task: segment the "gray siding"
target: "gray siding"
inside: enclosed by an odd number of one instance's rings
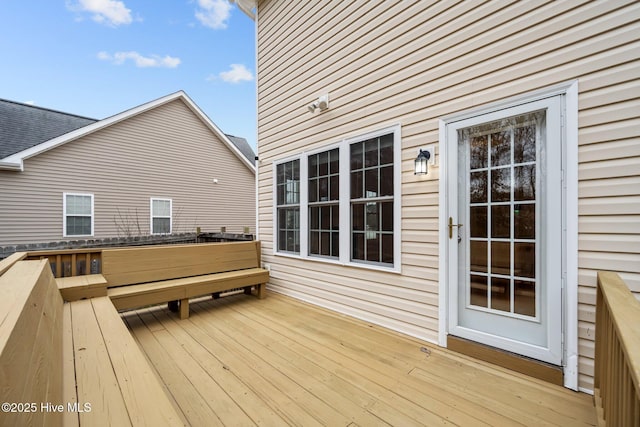
[[[95,238],[121,236],[115,222],[130,224],[135,236],[139,222],[143,236],[149,233],[150,197],[173,199],[173,232],[193,232],[197,226],[204,231],[219,231],[222,226],[227,227],[227,232],[242,233],[245,226],[255,229],[255,175],[189,108],[182,100],[177,99],[25,160],[23,172],[0,171],[0,245],[63,240],[63,192],[94,193]]]
[[[583,3],[574,1],[478,2],[385,1],[381,2],[294,2],[265,0],[258,3],[258,51],[259,229],[265,261],[271,265],[272,289],[425,339],[438,341],[438,266],[439,168],[433,168],[426,182],[413,176],[412,167],[418,148],[438,143],[438,119],[447,115],[570,80],[579,80],[579,387],[593,389],[594,319],[596,271],[600,269],[619,271],[633,291],[640,294],[640,121],[638,103],[640,96],[640,3],[620,0]],[[402,124],[402,274],[396,275],[273,255],[272,162],[395,123]],[[321,93],[331,94],[331,109],[312,117],[304,107]]]

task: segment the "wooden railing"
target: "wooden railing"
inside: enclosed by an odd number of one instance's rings
[[[77,276],[91,274],[100,274],[102,271],[102,249],[98,248],[87,248],[83,249],[55,250],[29,252],[26,259],[31,260],[43,259],[48,258],[51,268],[55,278]]]
[[[640,303],[633,295],[618,274],[610,272],[599,272],[597,288],[595,361],[595,393],[594,397],[600,425],[622,427],[630,426],[640,427]]]

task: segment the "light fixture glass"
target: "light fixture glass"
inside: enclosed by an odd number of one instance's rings
[[[414,175],[424,175],[428,174],[428,162],[431,155],[429,151],[424,151],[420,149],[419,153],[415,160],[415,168]]]

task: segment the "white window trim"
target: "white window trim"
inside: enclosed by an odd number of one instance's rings
[[[278,256],[309,260],[317,262],[395,273],[401,273],[402,262],[401,257],[401,208],[402,152],[401,125],[397,124],[373,131],[344,138],[338,142],[274,161],[272,167],[273,180],[272,184],[273,216],[273,237],[274,255]],[[350,144],[383,135],[393,133],[394,137],[394,261],[393,266],[379,264],[351,261],[350,198]],[[340,235],[339,258],[333,258],[309,255],[308,250],[308,236],[309,232],[308,215],[308,156],[330,150],[339,147],[340,165],[340,190],[339,207]],[[277,165],[298,159],[300,162],[300,254],[278,251],[277,208]]]
[[[494,111],[559,95],[563,96],[563,136],[565,140],[563,156],[565,160],[563,166],[565,181],[565,209],[563,224],[566,242],[564,290],[563,317],[564,330],[563,349],[564,387],[574,390],[578,390],[578,280],[578,142],[578,81],[570,81],[540,90],[524,94],[445,117],[439,120],[439,144],[446,143],[446,130],[449,123]],[[448,313],[448,272],[447,243],[448,239],[447,190],[449,179],[458,179],[448,176],[446,150],[440,145],[440,171],[439,194],[440,217],[439,226],[439,327],[438,345],[447,347]],[[592,393],[594,391],[580,388],[582,392]]]
[[[172,199],[168,198],[162,198],[154,197],[150,199],[150,235],[167,235],[172,234],[173,228],[173,220]],[[169,201],[169,207],[170,213],[168,217],[170,221],[169,226],[169,233],[153,233],[153,218],[168,218],[165,216],[154,216],[153,207],[153,201]]]
[[[94,210],[94,195],[89,193],[73,193],[63,192],[63,237],[92,237],[94,234],[94,217],[95,219]],[[67,232],[67,196],[76,196],[91,197],[91,233],[82,235],[68,235]]]

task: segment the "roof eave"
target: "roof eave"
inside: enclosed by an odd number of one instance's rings
[[[256,15],[255,10],[257,7],[257,0],[230,0],[236,4],[241,11],[254,21],[256,20]]]
[[[23,171],[23,163],[21,162],[16,163],[14,162],[7,161],[1,160],[0,163],[0,170],[22,171]]]

